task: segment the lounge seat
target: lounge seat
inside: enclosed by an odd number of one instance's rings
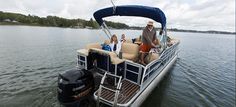
[[[149,53],[147,57],[145,58],[145,62],[149,63],[157,59],[159,59],[159,54],[155,53]]]
[[[124,43],[132,43],[132,40],[130,39],[126,39],[126,42]]]
[[[86,44],[86,49],[88,49],[88,50],[92,48],[95,48],[102,49],[101,43],[92,43],[87,45]]]
[[[92,48],[88,51],[93,51],[98,53],[101,54],[109,55],[110,57],[111,63],[114,64],[119,64],[125,61],[123,60],[125,59],[122,59],[118,58],[116,54],[113,52],[108,51],[96,48]]]
[[[136,61],[136,57],[135,54],[126,53],[122,53],[122,58],[133,61]]]
[[[77,53],[81,55],[88,56],[88,50],[86,49],[79,49],[78,51],[77,49]]]
[[[93,48],[102,49],[102,47],[100,43],[93,43],[86,45],[86,49],[81,49],[77,50],[77,52],[78,54],[88,56],[89,50],[89,49]]]
[[[125,59],[130,60],[136,62],[138,59],[139,50],[139,46],[137,44],[129,43],[123,43],[122,46],[121,50],[122,54],[122,58]]]

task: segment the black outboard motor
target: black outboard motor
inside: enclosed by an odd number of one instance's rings
[[[76,107],[83,106],[81,107],[87,106],[89,105],[85,105],[90,103],[88,102],[94,91],[94,81],[92,73],[86,70],[76,69],[72,69],[74,70],[70,70],[62,74],[59,74],[58,79],[58,99],[61,104],[67,107]]]

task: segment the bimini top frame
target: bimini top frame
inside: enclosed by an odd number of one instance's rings
[[[110,7],[102,9],[99,10],[94,13],[94,17],[95,19],[98,23],[101,26],[103,23],[104,22],[102,18],[112,16],[136,16],[149,18],[155,20],[157,22],[161,23],[162,28],[164,28],[166,24],[166,19],[165,15],[159,8],[143,6],[135,5],[126,5],[124,6],[117,6],[114,8],[115,7]]]
[[[149,18],[154,20],[155,21],[160,23],[161,25],[162,30],[164,31],[163,34],[164,35],[167,35],[166,30],[166,19],[165,15],[162,10],[158,9],[160,8],[144,6],[136,5],[130,5],[116,6],[114,5],[113,7],[109,7],[107,8],[101,9],[95,12],[93,15],[98,24],[99,24],[107,35],[110,40],[110,38],[111,34],[103,19],[103,18],[111,16],[135,16]],[[164,46],[165,48],[166,40],[163,40],[164,44]],[[166,38],[165,36],[163,37]]]

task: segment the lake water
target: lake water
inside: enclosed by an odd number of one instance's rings
[[[106,37],[101,30],[76,29],[64,28],[40,27],[18,26],[0,26],[0,107],[39,107],[56,107],[60,106],[57,100],[57,79],[58,73],[64,72],[66,70],[76,67],[76,50],[84,47],[87,43],[96,42],[102,42]],[[143,104],[142,107],[227,107],[235,107],[235,35],[213,34],[192,33],[174,32],[168,32],[173,37],[178,38],[181,40],[179,57],[171,70]],[[138,37],[142,31],[138,30],[113,30],[113,32],[120,36],[124,32],[129,38]]]

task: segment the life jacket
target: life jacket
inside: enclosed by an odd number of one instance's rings
[[[102,47],[102,49],[107,51],[111,51],[111,47],[109,45],[103,44]]]

